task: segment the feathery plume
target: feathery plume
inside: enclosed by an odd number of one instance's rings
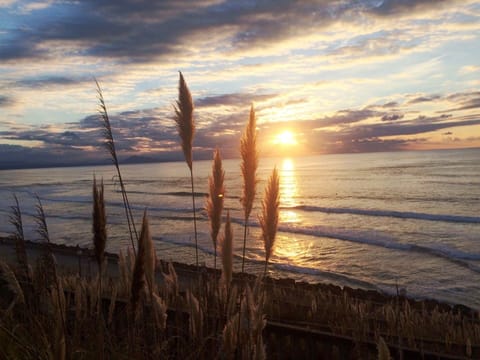
[[[380,336],[377,342],[378,359],[381,360],[390,360],[391,358],[389,348],[384,339]]]
[[[45,243],[50,244],[50,240],[47,223],[46,222],[46,217],[43,206],[40,199],[38,195],[36,195],[37,203],[35,207],[36,209],[36,215],[34,215],[34,218],[38,226],[37,231],[41,238]]]
[[[232,278],[233,256],[233,231],[231,227],[231,224],[229,212],[227,210],[227,214],[225,226],[225,232],[224,236],[220,240],[220,244],[222,260],[223,268],[223,275],[225,280],[228,287],[231,282]]]
[[[176,117],[174,119],[177,125],[178,132],[181,140],[181,144],[185,159],[190,171],[191,183],[192,201],[194,224],[195,246],[196,262],[197,268],[199,263],[198,258],[198,241],[197,237],[196,214],[195,197],[193,175],[193,158],[192,154],[193,140],[195,131],[195,127],[193,119],[193,109],[194,109],[192,97],[183,76],[181,72],[179,72],[179,95],[174,108]]]
[[[210,222],[210,231],[214,249],[214,267],[216,270],[217,248],[217,240],[221,225],[221,216],[223,208],[225,191],[224,184],[224,177],[225,173],[222,167],[222,162],[220,152],[217,147],[214,152],[214,156],[212,168],[212,174],[209,178],[209,192],[205,206]]]
[[[264,198],[262,202],[262,213],[259,220],[262,231],[262,235],[265,251],[265,267],[264,274],[266,274],[268,263],[273,251],[278,224],[279,214],[279,178],[277,169],[275,167],[269,179],[267,186],[266,186]]]
[[[14,273],[10,267],[4,262],[0,260],[0,281],[2,284],[2,295],[5,300],[10,300],[10,303],[4,312],[7,313],[18,303],[24,303],[25,301],[24,294],[20,285]]]
[[[99,273],[101,275],[107,238],[106,223],[106,218],[104,196],[104,190],[103,179],[100,185],[101,186],[97,187],[96,179],[94,176],[93,187],[93,224],[92,228],[93,234],[94,251],[96,260],[98,265]]]
[[[105,140],[105,145],[111,156],[112,160],[117,172],[117,175],[121,190],[123,201],[132,248],[135,256],[136,249],[135,251],[134,236],[138,243],[138,236],[131,208],[129,202],[126,190],[121,173],[114,140],[110,121],[103,95],[101,88],[97,80],[94,78],[97,88],[97,94],[99,102],[99,112],[103,126],[103,132]]]
[[[244,183],[241,201],[244,211],[244,238],[242,262],[242,273],[244,270],[245,255],[246,245],[246,239],[248,222],[256,193],[256,187],[257,181],[256,176],[256,172],[258,165],[258,152],[256,146],[256,118],[254,109],[252,104],[250,111],[249,121],[242,135],[240,143],[240,150],[242,159],[241,168]]]
[[[168,262],[168,273],[162,272],[163,278],[164,278],[165,288],[165,293],[167,297],[175,299],[178,296],[179,292],[179,286],[178,277],[172,262]]]
[[[183,74],[179,71],[179,96],[176,102],[175,111],[176,116],[175,121],[177,125],[178,132],[182,142],[181,144],[186,162],[190,170],[192,170],[192,150],[195,127],[193,119],[193,109],[194,109],[192,97],[190,92],[184,79]]]

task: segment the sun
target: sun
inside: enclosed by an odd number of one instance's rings
[[[286,130],[275,136],[274,142],[275,144],[286,145],[295,145],[298,143],[297,142],[294,135],[291,131],[287,130]]]

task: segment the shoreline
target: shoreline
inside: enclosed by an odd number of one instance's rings
[[[337,285],[330,283],[311,283],[304,281],[298,281],[291,278],[277,278],[266,277],[265,282],[273,287],[302,292],[324,292],[340,297],[347,296],[354,299],[380,305],[399,302],[407,302],[414,308],[424,308],[432,312],[435,308],[442,311],[450,311],[467,316],[475,316],[479,310],[462,304],[456,304],[444,302],[434,299],[418,299],[401,294],[390,294],[376,290],[370,290]],[[51,248],[56,258],[58,269],[67,274],[76,274],[82,276],[91,277],[96,274],[96,266],[93,249],[85,248],[60,244],[51,243]],[[172,263],[180,279],[180,284],[186,287],[193,282],[198,274],[220,277],[221,270],[200,266],[200,270],[194,265],[177,262]],[[0,237],[0,259],[12,265],[17,265],[14,237]],[[39,257],[44,248],[44,243],[25,241],[30,266]],[[105,256],[107,260],[107,275],[113,278],[117,276],[118,254],[105,252]],[[233,272],[233,281],[247,281],[253,283],[257,277],[253,274]],[[159,259],[157,265],[157,280],[164,281],[160,271],[165,272],[169,262]]]

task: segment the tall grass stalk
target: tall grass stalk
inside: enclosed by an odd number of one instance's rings
[[[241,199],[244,212],[244,231],[242,263],[242,272],[244,272],[246,245],[246,240],[248,223],[256,193],[256,186],[257,182],[256,173],[258,165],[258,152],[256,146],[256,118],[254,109],[252,104],[250,111],[249,121],[242,135],[240,143],[240,150],[242,159],[241,168],[244,183],[243,186],[243,193]]]
[[[223,269],[223,276],[228,288],[232,280],[233,266],[233,231],[231,226],[231,222],[230,218],[229,211],[227,211],[224,236],[220,240],[220,244],[221,254]]]
[[[26,280],[28,284],[31,284],[31,279],[27,256],[23,226],[22,215],[17,196],[14,193],[13,198],[14,196],[15,205],[11,206],[12,212],[9,218],[10,223],[15,227],[14,235],[16,251],[17,261],[19,265],[22,270],[24,279]]]
[[[103,180],[101,181],[101,185],[97,187],[96,179],[94,176],[93,187],[93,200],[92,223],[93,240],[95,257],[98,268],[98,279],[97,314],[100,318],[102,312],[101,306],[102,302],[102,281],[105,258],[105,250],[107,238],[105,205],[104,198],[104,191]]]
[[[209,178],[209,193],[207,198],[205,207],[210,221],[210,231],[214,249],[214,267],[216,270],[217,250],[217,240],[221,225],[221,217],[223,209],[225,192],[224,181],[225,173],[222,166],[222,161],[218,147],[214,152],[214,156],[212,168],[212,174]]]
[[[98,267],[99,277],[102,273],[105,253],[105,249],[107,240],[106,219],[105,205],[104,198],[104,190],[103,179],[100,185],[101,186],[97,187],[96,179],[94,177],[93,186],[93,224],[92,228],[93,236],[94,249],[95,257]]]
[[[147,237],[149,236],[148,223],[146,217],[146,213],[144,213],[141,232],[138,243],[138,250],[133,271],[132,281],[131,285],[130,296],[130,300],[131,310],[133,315],[132,319],[135,319],[137,313],[137,309],[141,294],[144,288],[145,284],[146,251],[147,249]]]
[[[265,250],[265,262],[264,277],[267,272],[268,262],[273,252],[278,225],[279,215],[279,178],[277,169],[275,167],[269,179],[267,186],[266,186],[264,198],[262,202],[262,213],[259,217],[259,220],[262,232],[262,237]]]
[[[150,295],[151,295],[155,292],[156,276],[156,253],[152,237],[150,231],[149,223],[146,209],[144,212],[142,226],[142,233],[144,237],[145,245],[145,276]]]
[[[183,76],[181,72],[179,72],[179,96],[174,107],[175,113],[175,121],[177,125],[178,132],[181,140],[181,144],[185,159],[190,171],[192,199],[193,215],[194,224],[195,246],[196,262],[197,268],[199,264],[198,255],[198,245],[197,232],[196,215],[195,196],[193,174],[193,158],[192,153],[193,141],[195,130],[195,126],[193,118],[193,109],[194,109],[192,97]]]
[[[47,224],[46,217],[42,203],[38,195],[36,195],[37,200],[36,211],[34,218],[38,226],[37,231],[45,245],[47,251],[43,258],[44,264],[44,269],[49,273],[45,275],[48,280],[47,287],[52,281],[55,287],[55,299],[52,294],[52,300],[56,301],[58,305],[57,309],[59,320],[61,323],[61,329],[63,333],[58,335],[65,341],[67,334],[64,313],[60,305],[65,303],[63,289],[61,286],[58,274],[57,275],[56,263],[52,248]]]
[[[129,233],[132,248],[135,256],[136,253],[134,237],[138,243],[138,236],[133,215],[129,202],[127,193],[121,173],[113,136],[111,125],[106,106],[101,88],[96,78],[95,81],[97,88],[97,92],[99,103],[99,113],[102,120],[103,128],[103,132],[105,140],[105,145],[112,158],[112,161],[116,169],[122,195]]]

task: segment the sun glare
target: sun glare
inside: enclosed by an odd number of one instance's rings
[[[275,144],[286,145],[295,145],[298,143],[297,142],[294,135],[291,131],[287,130],[284,131],[276,136],[274,142]]]

